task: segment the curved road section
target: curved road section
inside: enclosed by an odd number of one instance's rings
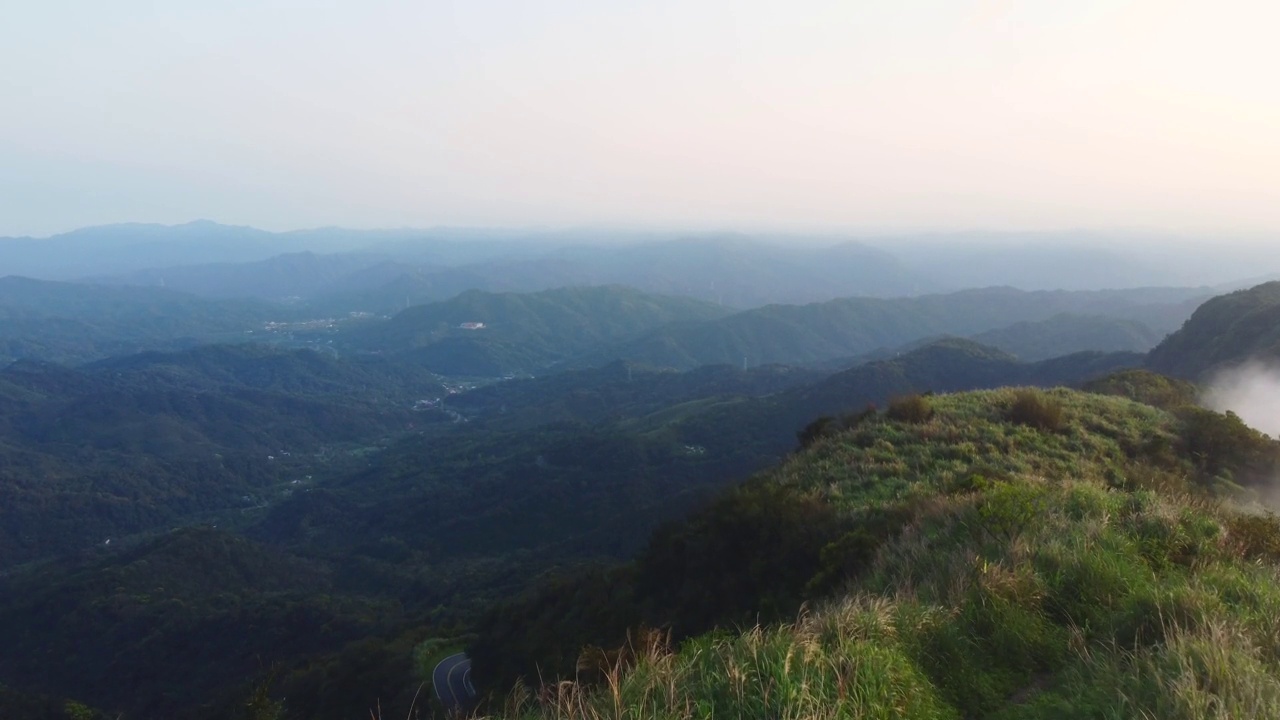
[[[465,653],[458,653],[442,660],[435,668],[432,676],[435,693],[443,706],[450,714],[460,714],[466,712],[474,701],[476,694],[470,678],[471,670],[471,662]]]

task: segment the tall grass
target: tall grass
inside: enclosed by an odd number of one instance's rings
[[[1189,467],[1162,456],[1143,465],[1146,480],[1134,484],[1135,453],[1173,432],[1170,415],[1129,401],[1056,391],[1038,399],[1058,409],[1053,433],[1035,423],[1010,423],[1007,412],[1021,395],[1014,390],[930,398],[934,416],[925,424],[909,418],[864,424],[799,455],[775,472],[773,480],[821,496],[853,517],[887,507],[904,517],[901,527],[857,573],[844,578],[833,594],[790,624],[711,633],[674,648],[660,632],[638,636],[620,651],[584,654],[583,681],[515,691],[494,715],[532,720],[680,720],[698,718],[1118,718],[1280,718],[1280,523],[1266,516],[1246,515],[1173,480]],[[1152,490],[1149,474],[1169,475]]]

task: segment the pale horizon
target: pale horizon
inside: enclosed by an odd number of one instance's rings
[[[803,2],[784,7],[762,2],[567,2],[534,7],[511,0],[475,0],[467,3],[395,1],[322,7],[312,3],[235,0],[219,4],[53,1],[12,8],[0,28],[0,92],[15,102],[0,118],[0,236],[47,236],[86,226],[127,222],[180,224],[199,218],[266,229],[438,227],[581,228],[890,235],[929,232],[1122,232],[1262,238],[1280,230],[1280,94],[1270,74],[1280,65],[1280,48],[1268,36],[1280,20],[1280,7],[1260,2],[954,2],[911,0],[899,3]]]

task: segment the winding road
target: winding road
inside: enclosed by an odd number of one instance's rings
[[[436,695],[446,710],[451,713],[462,713],[469,709],[475,698],[476,693],[470,679],[471,669],[471,662],[464,652],[444,658],[434,669],[432,677]]]

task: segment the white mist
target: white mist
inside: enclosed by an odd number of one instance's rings
[[[1225,371],[1214,377],[1202,399],[1206,406],[1220,412],[1231,411],[1238,415],[1246,424],[1273,437],[1280,437],[1280,365],[1257,362],[1251,362],[1239,367]]]

